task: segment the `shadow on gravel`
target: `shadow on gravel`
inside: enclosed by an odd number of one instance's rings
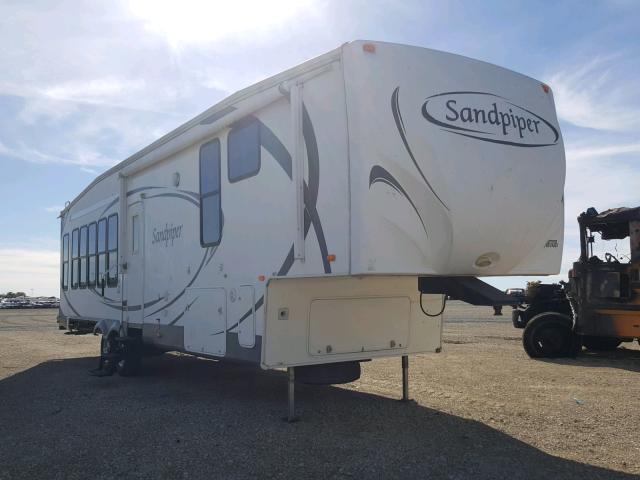
[[[584,350],[575,358],[537,359],[546,363],[551,363],[561,365],[572,365],[584,367],[613,368],[636,372],[640,373],[640,350],[620,347],[618,349],[611,351],[591,352]]]
[[[95,378],[86,373],[97,364],[95,357],[46,362],[0,382],[0,439],[0,478],[246,478],[267,477],[290,478],[355,478],[544,479],[620,479],[637,477],[554,457],[481,423],[445,414],[413,403],[405,404],[389,398],[332,387],[297,386],[298,413],[303,420],[291,425],[282,420],[286,407],[286,378],[282,372],[265,372],[245,366],[223,364],[186,356],[166,355],[147,360],[144,376],[136,378]]]

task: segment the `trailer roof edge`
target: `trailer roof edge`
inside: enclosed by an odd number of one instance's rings
[[[198,125],[204,120],[218,113],[251,96],[258,94],[287,80],[319,67],[329,62],[334,61],[340,58],[342,49],[351,42],[347,42],[339,47],[258,82],[233,93],[191,119],[161,137],[110,168],[98,176],[90,183],[60,211],[60,217],[64,216],[68,210],[74,206],[90,189],[103,180],[137,161]]]

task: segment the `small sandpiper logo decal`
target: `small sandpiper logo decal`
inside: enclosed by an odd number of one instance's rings
[[[174,226],[173,224],[165,224],[164,229],[158,229],[154,228],[152,233],[153,237],[152,244],[164,244],[163,247],[173,246],[176,239],[181,238],[182,229],[183,225]]]

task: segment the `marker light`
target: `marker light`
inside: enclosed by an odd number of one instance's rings
[[[542,82],[541,86],[543,90],[545,93],[549,93],[550,89],[551,88],[547,85],[543,83]]]
[[[362,48],[363,48],[363,51],[367,53],[375,53],[375,45],[370,43],[365,43]]]
[[[331,254],[327,255],[327,260],[330,262],[335,262],[336,258],[336,255],[334,254]]]

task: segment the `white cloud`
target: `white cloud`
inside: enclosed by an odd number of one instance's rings
[[[0,248],[0,292],[13,291],[23,291],[30,295],[32,289],[35,295],[54,295],[59,296],[58,282],[59,274],[59,252],[54,250],[39,250]]]
[[[45,87],[42,91],[43,95],[52,99],[61,100],[73,101],[85,103],[106,104],[113,104],[124,97],[131,96],[138,94],[145,88],[145,83],[142,79],[130,80],[125,80],[114,77],[105,77],[92,79],[85,81],[70,81]]]
[[[53,163],[77,165],[90,174],[121,161],[229,94],[326,49],[309,49],[297,44],[281,48],[293,30],[306,31],[310,21],[322,17],[320,6],[309,1],[282,0],[275,3],[241,0],[225,5],[214,2],[189,0],[185,3],[146,1],[74,4],[70,13],[70,5],[63,2],[52,5],[36,1],[26,3],[0,3],[0,42],[11,47],[0,50],[0,64],[13,65],[0,76],[0,96],[19,97],[17,111],[0,119],[0,154],[34,163]],[[294,16],[306,21],[292,22]]]
[[[636,77],[626,78],[618,57],[598,57],[581,65],[570,65],[550,75],[549,83],[553,88],[557,111],[560,118],[577,126],[601,130],[624,132],[634,131],[640,128],[640,113],[638,106],[639,96]]]
[[[81,171],[88,173],[92,175],[97,175],[99,172],[99,170],[87,167],[80,167]]]
[[[304,21],[300,16],[319,8],[318,2],[313,3],[308,0],[272,0],[267,2],[260,0],[236,0],[229,2],[212,2],[208,0],[183,0],[179,2],[168,0],[131,0],[129,4],[132,14],[143,22],[146,29],[162,36],[175,48],[191,44],[214,44],[231,39],[235,42],[253,43],[258,38],[273,34],[274,30],[286,27],[293,21]]]
[[[110,166],[116,163],[116,160],[106,157],[97,151],[92,151],[88,150],[79,155],[75,155],[67,157],[45,152],[38,149],[29,147],[23,144],[20,144],[13,148],[5,147],[0,150],[1,154],[17,159],[33,163],[49,164],[53,163],[58,164],[79,165]]]
[[[621,155],[640,155],[640,142],[636,142],[634,143],[621,143],[599,144],[592,144],[568,145],[566,148],[566,156],[572,161],[596,158],[609,158]]]

